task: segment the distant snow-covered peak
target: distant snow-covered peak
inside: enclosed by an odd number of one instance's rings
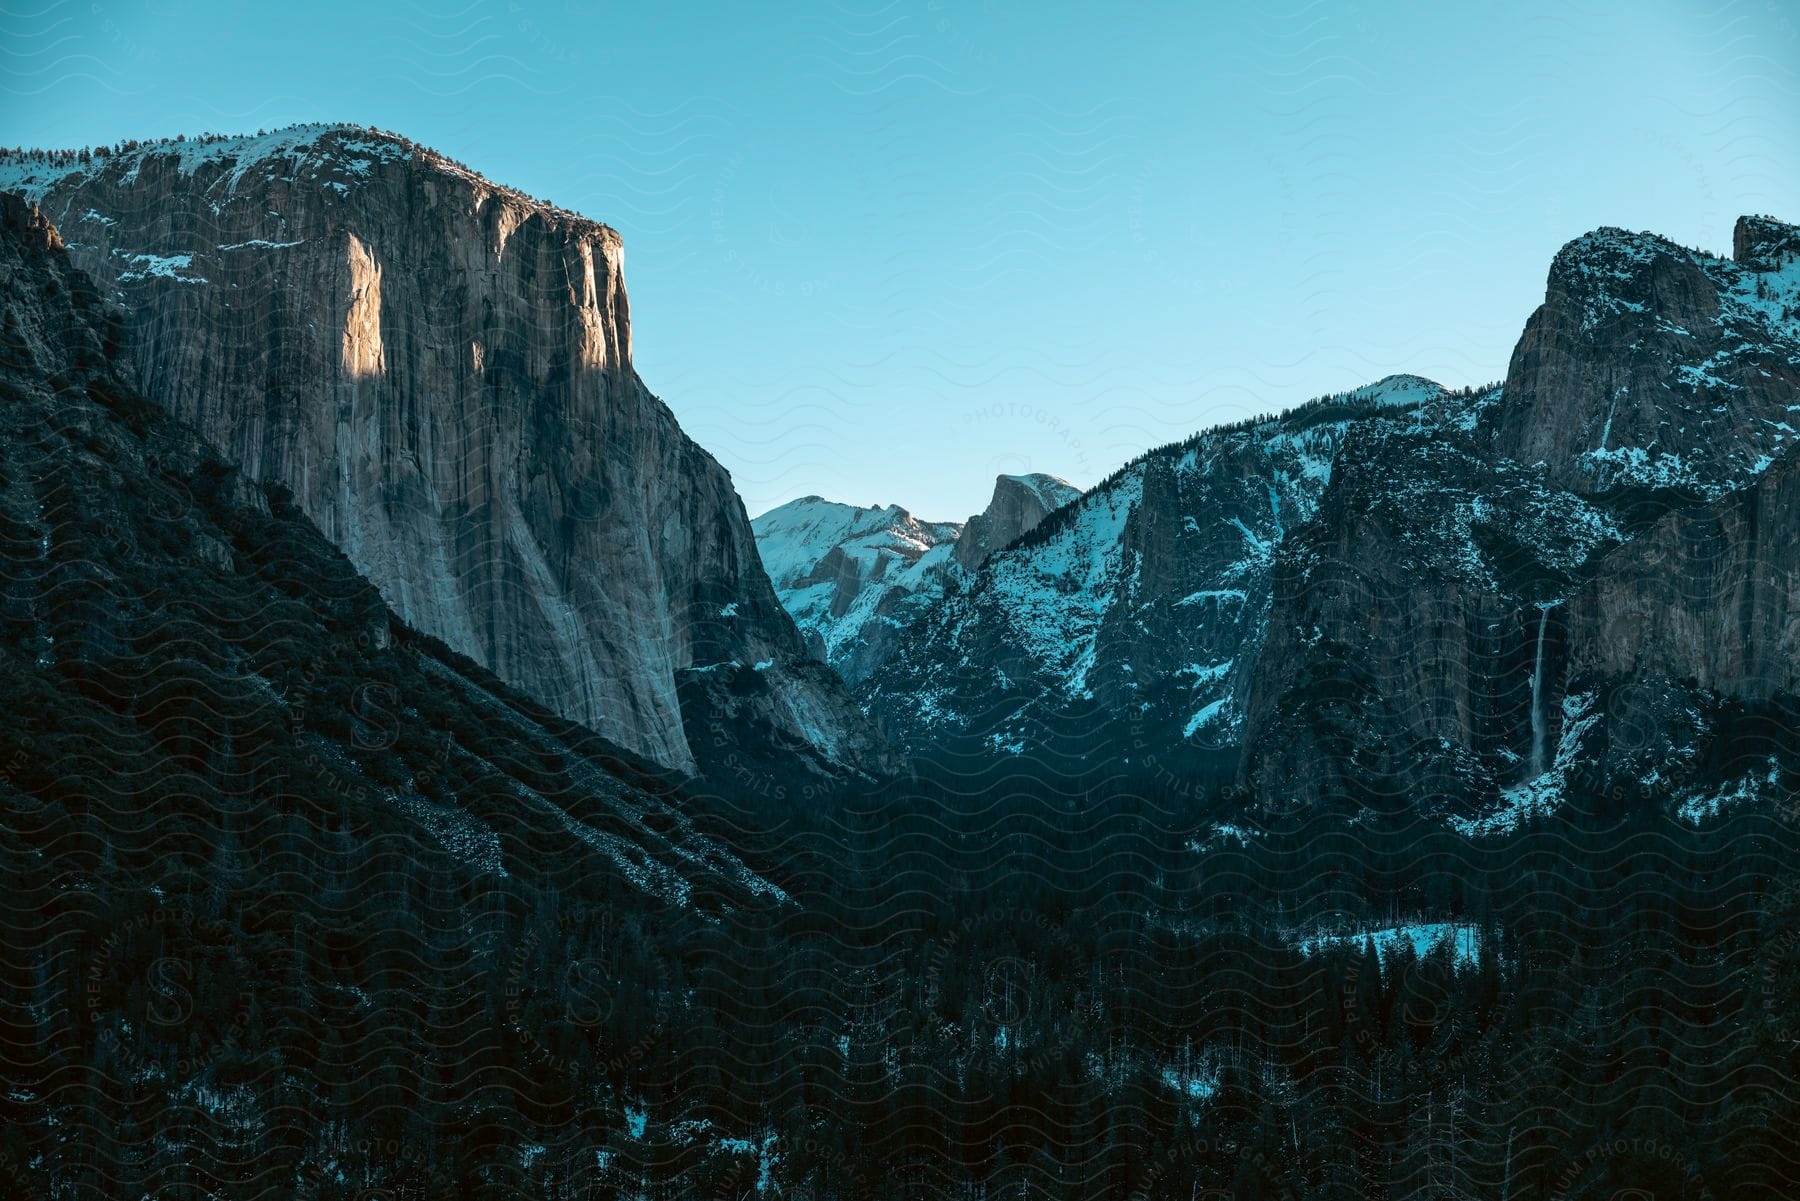
[[[753,519],[751,523],[767,573],[779,589],[812,575],[827,555],[836,548],[866,564],[882,554],[912,561],[940,543],[953,542],[962,530],[959,522],[922,522],[900,505],[861,507],[810,495],[776,507]]]
[[[860,507],[814,496],[794,500],[766,512],[751,521],[760,556],[778,597],[796,623],[810,650],[854,683],[897,646],[899,635],[913,613],[941,595],[953,564],[951,552],[964,527],[958,522],[923,522],[899,505]]]

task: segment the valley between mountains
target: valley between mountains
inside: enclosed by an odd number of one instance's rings
[[[810,496],[750,518],[725,472],[636,372],[618,232],[500,185],[406,138],[354,125],[310,125],[256,135],[0,153],[0,850],[10,902],[0,914],[0,1177],[20,1196],[1541,1197],[1781,1196],[1800,1175],[1800,807],[1800,227],[1746,215],[1726,257],[1607,227],[1563,246],[1500,382],[1457,390],[1397,374],[1148,450],[1084,491],[1049,473],[998,476],[984,511],[941,520]]]

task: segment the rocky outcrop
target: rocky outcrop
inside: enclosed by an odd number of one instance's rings
[[[349,126],[307,126],[260,136],[145,145],[88,156],[19,155],[0,161],[0,186],[27,192],[67,230],[71,256],[123,307],[145,392],[258,478],[281,483],[408,623],[437,636],[545,704],[674,769],[695,770],[698,712],[684,712],[679,685],[688,671],[755,673],[766,731],[840,767],[880,763],[879,743],[834,677],[811,661],[761,569],[746,516],[725,471],[690,439],[634,372],[619,234],[603,225],[508,190],[405,140]]]
[[[1734,228],[1733,245],[1733,259],[1742,266],[1754,271],[1763,272],[1779,271],[1800,257],[1800,228],[1767,216],[1747,215],[1739,218]]]
[[[1705,496],[1717,496],[1778,458],[1792,438],[1789,407],[1800,382],[1791,322],[1800,278],[1775,270],[1793,231],[1766,219],[1746,220],[1737,227],[1738,263],[1683,248],[1654,235],[1604,228],[1567,244],[1552,263],[1544,303],[1530,318],[1512,357],[1505,385],[1506,404],[1493,410],[1495,454],[1526,464],[1545,463],[1555,484],[1591,494],[1627,487],[1680,488]]]
[[[1694,754],[1697,735],[1670,730],[1714,703],[1760,704],[1794,688],[1796,556],[1778,532],[1794,521],[1792,406],[1800,402],[1800,271],[1785,250],[1796,231],[1762,218],[1738,224],[1739,263],[1710,258],[1650,236],[1603,229],[1567,245],[1552,265],[1545,304],[1528,321],[1503,387],[1482,400],[1472,421],[1428,431],[1363,430],[1348,441],[1314,519],[1281,546],[1264,653],[1251,687],[1242,778],[1263,805],[1405,797],[1475,811],[1460,827],[1474,833],[1509,828],[1519,814],[1553,809],[1576,772],[1610,783],[1628,761],[1637,783],[1671,779],[1673,761]],[[1653,724],[1656,736],[1621,735]]]
[[[1412,423],[1445,406],[1461,409],[1435,384],[1412,377],[1393,377],[1363,389],[1318,401],[1275,418],[1209,431],[1184,442],[1150,452],[992,555],[962,588],[949,590],[911,638],[917,653],[891,659],[857,691],[889,736],[918,752],[1044,756],[1071,774],[1168,759],[1173,753],[1234,753],[1266,621],[1274,549],[1311,514],[1333,471],[1332,464],[1346,431],[1364,421]]]
[[[986,509],[968,520],[956,542],[953,558],[967,571],[976,571],[993,554],[1036,528],[1050,513],[1079,498],[1081,491],[1060,478],[1042,473],[1000,475],[996,479],[993,495]]]

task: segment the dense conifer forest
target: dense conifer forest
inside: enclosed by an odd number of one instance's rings
[[[1407,798],[1372,789],[1303,808],[1247,802],[1226,757],[1198,755],[1071,785],[1020,760],[804,787],[753,755],[704,784],[669,777],[539,707],[398,619],[278,488],[251,482],[145,399],[114,365],[119,331],[34,215],[8,211],[0,374],[0,947],[0,1182],[21,1197],[390,1198],[1419,1198],[1569,1199],[1783,1197],[1800,1171],[1800,907],[1793,712],[1778,704],[1721,708],[1705,753],[1723,764],[1775,761],[1777,799],[1686,822],[1657,794],[1573,782],[1559,811],[1474,843]]]

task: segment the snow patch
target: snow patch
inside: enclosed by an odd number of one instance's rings
[[[1755,801],[1775,790],[1780,778],[1778,761],[1771,755],[1762,767],[1751,771],[1740,778],[1711,791],[1697,791],[1689,794],[1677,804],[1676,815],[1679,820],[1697,827],[1720,816],[1725,810]]]
[[[1190,738],[1199,730],[1218,720],[1224,713],[1230,698],[1221,698],[1207,704],[1189,719],[1183,730],[1183,738]]]
[[[132,254],[115,250],[114,254],[125,258],[131,267],[117,276],[118,282],[132,282],[150,279],[167,279],[186,284],[204,284],[209,282],[204,278],[179,274],[191,267],[193,258],[192,254],[183,254],[166,256],[140,253]]]
[[[243,242],[227,244],[222,244],[217,247],[221,251],[234,251],[246,249],[286,249],[304,245],[305,239],[290,241],[280,242],[263,239],[251,239]]]

